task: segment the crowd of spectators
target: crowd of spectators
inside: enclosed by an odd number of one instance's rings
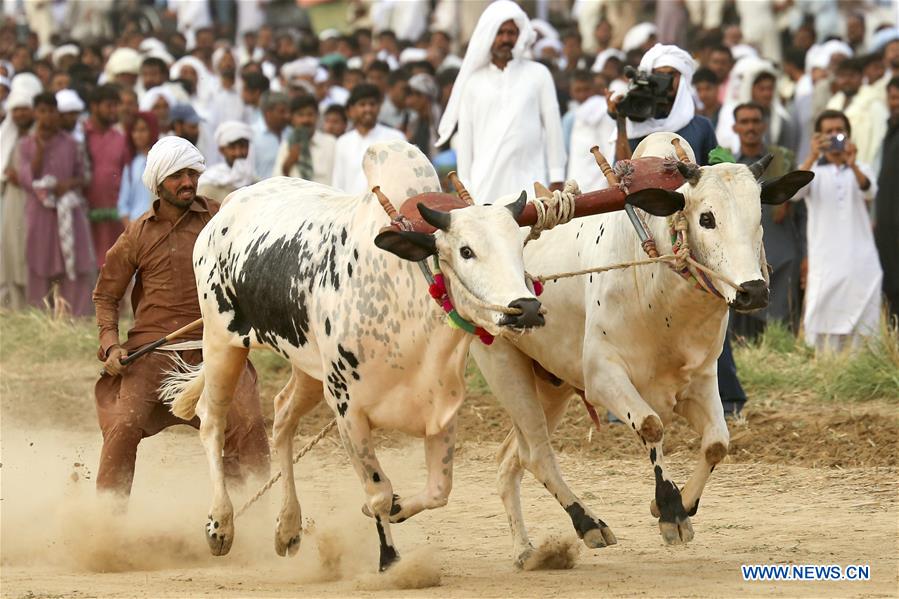
[[[90,313],[89,290],[106,253],[126,226],[149,208],[150,196],[140,182],[150,147],[161,137],[177,135],[195,144],[207,161],[199,194],[219,201],[233,190],[271,176],[301,177],[358,194],[366,190],[360,162],[369,143],[401,138],[419,147],[443,175],[457,166],[458,137],[440,127],[476,24],[488,0],[154,0],[30,1],[4,0],[0,47],[2,234],[0,300],[6,308],[45,304],[53,289],[75,315]],[[550,72],[559,111],[531,115],[542,122],[557,119],[562,135],[566,176],[587,189],[603,184],[588,149],[612,141],[604,114],[629,87],[625,67],[637,67],[656,43],[680,46],[692,63],[680,71],[703,141],[700,163],[709,163],[705,144],[726,148],[734,161],[749,163],[772,152],[771,177],[798,167],[814,170],[818,176],[799,201],[763,213],[767,259],[772,265],[772,302],[768,311],[732,319],[734,332],[752,337],[774,319],[797,331],[804,322],[808,341],[820,347],[846,345],[877,322],[883,292],[894,315],[899,307],[899,158],[899,3],[889,0],[521,0],[537,39],[523,51]],[[315,26],[321,14],[337,5],[344,17],[338,29]],[[556,183],[561,178],[545,171],[533,179]]]

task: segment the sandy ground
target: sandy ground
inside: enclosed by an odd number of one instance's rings
[[[572,486],[615,531],[620,544],[601,550],[586,550],[576,539],[566,515],[541,486],[526,476],[522,491],[531,538],[578,551],[575,569],[519,572],[512,565],[506,519],[494,487],[493,445],[462,441],[457,453],[455,485],[448,507],[419,515],[392,530],[403,558],[395,573],[377,575],[377,538],[373,524],[361,514],[362,490],[332,435],[297,465],[299,493],[307,528],[299,553],[293,558],[277,558],[273,548],[273,529],[280,493],[278,487],[237,522],[237,537],[231,554],[221,559],[208,556],[202,532],[209,497],[207,467],[194,431],[167,431],[141,444],[134,495],[128,513],[119,516],[95,500],[91,473],[99,452],[99,433],[85,430],[30,430],[5,417],[2,432],[2,573],[2,597],[233,597],[244,596],[375,597],[735,596],[899,596],[897,473],[895,467],[821,468],[726,462],[717,468],[693,523],[697,538],[688,547],[664,547],[648,507],[653,490],[649,464],[632,459],[604,460],[564,453],[560,461]],[[872,580],[865,582],[743,582],[740,564],[869,564]],[[415,491],[425,480],[421,447],[414,441],[398,441],[380,452],[384,466],[402,495]],[[672,470],[682,484],[691,465],[688,453],[672,456]],[[241,505],[248,492],[234,495],[235,506]],[[301,424],[304,438],[317,431]]]

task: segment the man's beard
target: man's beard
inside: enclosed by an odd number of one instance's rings
[[[178,189],[175,194],[171,194],[166,190],[161,187],[159,191],[161,199],[174,206],[180,209],[185,209],[191,206],[196,196],[196,188],[184,186]],[[188,200],[181,200],[178,196],[180,192],[185,190],[190,189],[194,192]]]

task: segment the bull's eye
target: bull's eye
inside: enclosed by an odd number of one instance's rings
[[[468,260],[474,258],[475,254],[471,248],[467,246],[462,246],[459,251],[460,255],[463,259]]]
[[[702,227],[710,229],[715,229],[716,225],[714,214],[710,212],[705,212],[700,215],[699,223]]]

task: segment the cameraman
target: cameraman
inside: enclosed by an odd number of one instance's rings
[[[806,342],[819,352],[834,351],[857,347],[865,336],[875,332],[879,324],[882,272],[875,244],[867,205],[877,192],[873,173],[867,165],[856,163],[857,147],[851,139],[851,125],[843,112],[825,109],[816,119],[809,156],[799,168],[815,172],[815,179],[797,194],[793,200],[805,198],[807,207],[807,265],[804,325]]]
[[[627,158],[643,138],[654,132],[675,132],[685,138],[692,148],[700,165],[707,165],[709,152],[718,146],[714,128],[708,118],[695,114],[695,106],[691,90],[691,82],[695,66],[694,60],[687,52],[676,46],[656,44],[642,58],[639,67],[639,72],[672,77],[665,96],[658,97],[655,117],[636,122],[617,109],[628,96],[613,98],[609,107],[609,114],[618,120],[618,141],[616,145],[616,159]],[[626,128],[622,126],[626,121]],[[633,93],[633,88],[628,95]]]

